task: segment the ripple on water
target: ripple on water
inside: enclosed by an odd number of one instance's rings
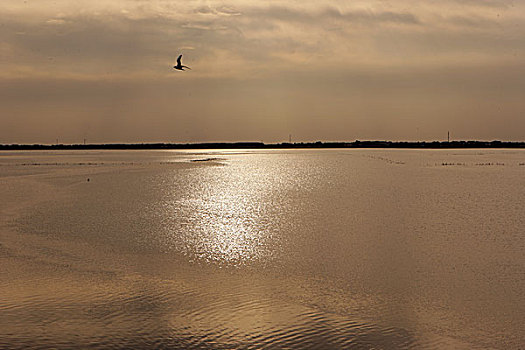
[[[75,347],[105,349],[139,348],[144,349],[281,349],[290,348],[313,349],[366,349],[377,348],[388,349],[433,348],[446,344],[443,339],[424,339],[407,330],[360,319],[350,314],[336,314],[314,307],[279,299],[267,286],[241,287],[237,285],[213,287],[215,282],[207,281],[170,281],[128,276],[110,281],[40,280],[35,281],[42,293],[34,293],[12,301],[3,301],[0,306],[3,328],[0,332],[0,348],[41,349],[51,347],[61,349]],[[56,293],[47,293],[53,288]]]

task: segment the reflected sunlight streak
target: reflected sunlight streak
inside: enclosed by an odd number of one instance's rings
[[[269,215],[269,211],[276,210],[263,204],[269,202],[264,198],[273,196],[282,182],[268,177],[263,177],[258,167],[245,167],[227,171],[221,166],[209,166],[206,171],[200,170],[194,173],[187,197],[175,202],[168,201],[166,213],[169,217],[168,232],[170,249],[180,250],[192,260],[204,261],[221,265],[240,266],[263,260],[270,261],[281,245],[272,233],[277,229],[275,216]]]

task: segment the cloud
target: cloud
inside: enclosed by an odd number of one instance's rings
[[[46,24],[57,25],[63,25],[67,23],[67,21],[63,19],[59,18],[52,18],[54,19],[50,19],[45,22]]]
[[[39,66],[39,70],[60,75],[100,76],[163,76],[170,67],[173,59],[180,51],[192,49],[186,60],[189,65],[200,67],[191,74],[197,76],[236,75],[263,76],[287,71],[308,70],[317,62],[323,62],[325,70],[344,71],[350,66],[444,64],[460,60],[505,61],[505,51],[517,56],[525,51],[523,26],[510,26],[511,19],[517,23],[525,17],[522,12],[514,11],[511,18],[497,18],[490,10],[480,9],[469,1],[448,1],[457,5],[468,6],[469,11],[454,9],[436,13],[431,4],[409,7],[407,2],[400,2],[387,7],[367,6],[359,1],[355,5],[334,2],[329,7],[324,3],[308,3],[300,8],[291,2],[282,2],[280,6],[256,6],[241,1],[219,2],[209,1],[206,6],[188,3],[176,8],[172,2],[148,2],[138,1],[119,8],[82,12],[73,12],[60,7],[51,18],[47,13],[21,16],[0,15],[0,19],[4,25],[0,37],[14,59],[8,59],[2,74],[28,71],[19,67]],[[41,63],[49,57],[53,58],[52,62]],[[495,1],[485,1],[492,5],[499,2]]]
[[[503,8],[507,8],[512,6],[513,2],[513,0],[456,0],[457,3],[463,5],[478,7]]]
[[[226,6],[223,5],[216,8],[216,10],[219,14],[233,16],[238,16],[242,14],[242,13],[235,9],[234,7]]]
[[[444,18],[443,17],[443,21],[452,24],[456,26],[467,27],[471,29],[476,29],[485,30],[485,31],[499,25],[499,23],[493,19],[477,16],[469,16],[469,17],[462,15],[456,15]]]
[[[237,11],[235,8],[226,6],[211,7],[209,6],[202,6],[195,9],[194,12],[199,14],[225,16],[237,16],[241,15],[241,12]]]
[[[338,20],[356,23],[367,23],[371,24],[385,22],[409,24],[417,24],[419,21],[416,16],[410,13],[403,12],[383,11],[354,11],[342,12],[334,7],[326,7],[319,10],[311,11],[299,10],[291,7],[276,6],[257,8],[249,8],[242,13],[257,18],[263,18],[267,20],[293,21],[300,22],[307,22],[313,25],[319,25],[319,21],[327,21]]]
[[[174,1],[112,1],[80,3],[63,0],[44,0],[24,8],[17,0],[0,3],[0,61],[0,102],[9,117],[9,128],[0,128],[0,137],[15,141],[17,133],[33,130],[28,142],[40,135],[54,140],[57,129],[82,134],[83,125],[90,124],[102,141],[135,140],[145,135],[149,140],[182,139],[189,133],[196,140],[204,140],[202,125],[216,131],[208,137],[234,139],[236,133],[256,137],[264,129],[270,137],[280,138],[284,125],[299,129],[308,124],[313,138],[322,130],[336,130],[325,137],[344,138],[345,129],[370,130],[367,118],[388,126],[390,135],[375,134],[370,137],[402,137],[406,125],[398,121],[406,116],[433,126],[443,124],[476,126],[481,118],[490,119],[500,115],[509,122],[501,126],[502,134],[520,137],[517,125],[525,109],[522,97],[525,49],[525,9],[518,2],[514,8],[506,1],[447,0],[415,3],[405,0],[393,2],[367,1],[303,1],[300,6],[293,0],[270,2],[268,6],[238,0]],[[180,52],[192,72],[173,72],[173,62]],[[48,125],[46,132],[30,125]],[[324,116],[332,120],[329,128]],[[108,129],[111,120],[115,128]]]

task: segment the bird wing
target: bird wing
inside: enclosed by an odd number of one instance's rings
[[[178,56],[180,57],[177,58],[177,61],[178,65],[181,65],[181,62],[182,54]]]

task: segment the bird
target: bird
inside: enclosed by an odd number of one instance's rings
[[[181,63],[182,53],[177,59],[177,65],[175,66],[173,66],[173,68],[179,70],[184,71],[184,68],[191,69],[190,67],[183,65]]]

